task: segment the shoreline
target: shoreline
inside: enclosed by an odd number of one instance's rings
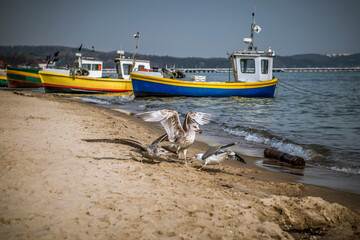
[[[264,160],[264,163],[258,161],[254,166],[258,167],[262,170],[279,173],[280,174],[289,174],[295,177],[297,182],[320,187],[323,187],[339,191],[356,194],[360,194],[360,187],[355,183],[360,182],[360,175],[355,175],[342,172],[331,171],[325,167],[309,165],[307,165],[302,169],[295,168],[279,161],[266,159],[263,155],[263,149],[259,151],[259,147],[254,148],[248,143],[240,142],[240,144],[231,147],[241,155],[250,157],[254,157],[260,160]],[[202,134],[197,134],[196,139],[209,145],[221,145],[222,143],[231,141],[228,136],[211,134],[207,130]],[[131,112],[127,109],[123,109],[121,104],[118,109],[115,105],[108,106],[98,102],[81,101],[80,102],[92,104],[96,106],[117,111],[122,112],[128,115],[133,115],[136,113]],[[163,129],[161,125],[156,123],[148,123],[152,128],[156,128],[162,131]],[[206,125],[202,128],[206,129]]]
[[[295,182],[304,184],[310,187],[306,192],[312,196],[320,197],[332,203],[339,203],[352,209],[360,210],[360,194],[354,192],[342,190],[342,189],[331,188],[325,185],[311,184],[312,177],[305,178],[302,179],[299,175],[290,173],[283,172],[267,166],[263,164],[259,165],[256,161],[259,161],[265,159],[265,157],[255,156],[241,154],[243,152],[241,147],[234,146],[233,149],[237,150],[242,156],[246,158],[248,164],[246,165],[237,162],[233,160],[227,160],[222,164],[234,167],[252,169],[254,168],[260,171],[267,172],[266,177],[260,179],[262,180],[280,182]],[[132,120],[136,119],[138,123],[146,126],[157,132],[158,135],[162,135],[164,131],[162,127],[159,123],[144,122],[134,117],[132,113],[126,110],[108,108],[95,103],[80,101],[75,101],[83,104],[93,106],[100,109],[104,109],[108,110],[110,114],[117,114],[122,117],[128,118],[128,120]],[[195,141],[191,148],[202,149],[204,153],[211,145],[219,145],[219,141],[226,140],[215,137],[210,138],[204,134],[197,134]],[[314,167],[323,172],[329,173],[328,169],[322,169],[318,167]],[[353,198],[357,199],[355,201],[346,199],[352,199]],[[312,171],[311,175],[316,175]],[[340,178],[344,180],[344,176]],[[55,96],[61,98],[61,96]],[[73,100],[69,99],[67,100],[71,101]],[[344,198],[340,196],[345,196]]]
[[[153,164],[139,161],[139,156],[131,152],[132,147],[103,143],[87,143],[81,140],[87,138],[131,138],[148,143],[163,130],[126,114],[91,104],[40,93],[23,92],[19,96],[10,91],[0,91],[2,115],[1,171],[0,226],[1,239],[11,238],[18,239],[28,236],[35,238],[85,238],[91,236],[102,238],[140,238],[146,236],[150,239],[169,238],[190,238],[197,239],[242,237],[246,239],[263,237],[267,238],[300,239],[313,236],[323,239],[339,236],[355,239],[360,235],[357,225],[360,219],[360,195],[295,182],[296,176],[264,170],[254,163],[260,158],[245,156],[248,166],[230,160],[219,172],[217,166],[210,166],[199,172],[195,170],[199,165],[193,162],[187,169],[173,155]],[[206,150],[208,145],[203,142],[197,141],[189,150],[189,157]]]
[[[263,144],[257,144],[250,141],[250,142],[237,135],[232,134],[218,128],[213,124],[205,126],[206,130],[202,135],[197,134],[197,139],[205,142],[211,145],[220,145],[229,141],[240,141],[240,144],[232,148],[241,154],[251,156],[256,156],[264,159],[264,163],[258,163],[263,169],[280,173],[291,174],[300,176],[299,182],[314,185],[321,186],[337,190],[360,194],[360,186],[355,183],[360,182],[360,175],[356,174],[348,173],[344,171],[335,171],[324,165],[320,166],[309,163],[303,170],[291,168],[291,166],[287,167],[285,163],[264,158],[263,152],[265,147],[270,147]],[[101,97],[94,96],[89,98],[85,96],[85,98],[74,96],[70,96],[69,98],[94,104],[99,106],[132,114],[138,113],[142,111],[139,105],[137,107],[136,101],[132,102],[124,101],[107,100],[103,101]],[[169,106],[162,104],[164,109]],[[64,96],[61,93],[60,96]],[[115,104],[119,102],[121,104]]]
[[[315,194],[314,196],[319,196],[330,202],[339,203],[351,208],[360,210],[360,201],[346,201],[336,196],[344,194],[350,197],[356,196],[360,199],[360,194],[354,192],[331,188],[326,186],[312,184],[307,180],[302,181],[300,176],[297,174],[283,172],[267,166],[263,164],[260,165],[255,162],[266,158],[264,157],[247,155],[241,154],[241,147],[237,149],[235,145],[232,149],[239,150],[239,153],[248,160],[248,164],[246,165],[238,163],[232,160],[226,160],[223,164],[235,167],[255,169],[266,172],[271,178],[267,176],[262,180],[269,180],[277,182],[284,182],[282,181],[290,182],[292,181],[304,184],[315,188],[314,190],[310,190],[309,192]],[[139,124],[143,125],[160,135],[161,135],[165,132],[159,123],[145,122],[133,116],[133,113],[126,110],[109,108],[103,106],[96,103],[75,100],[71,98],[64,97],[56,95],[51,95],[52,98],[82,104],[96,108],[100,110],[106,111],[110,114],[124,118],[130,121],[135,121]],[[207,134],[197,134],[194,144],[189,148],[201,149],[205,152],[211,145],[219,145],[218,141],[225,140],[222,138],[203,136]],[[47,98],[46,93],[38,92],[25,92],[25,95],[33,96],[41,98]],[[333,193],[322,195],[316,195],[317,191],[324,193],[328,191]],[[12,90],[5,90],[11,92],[15,92]]]
[[[360,175],[352,174],[341,172],[333,171],[323,166],[316,166],[308,164],[303,168],[298,168],[286,163],[277,160],[266,158],[263,154],[263,149],[260,153],[258,149],[249,149],[241,145],[241,143],[233,147],[233,149],[240,153],[248,153],[253,155],[246,155],[254,157],[258,159],[256,166],[263,170],[277,173],[282,174],[292,175],[297,182],[315,186],[322,187],[334,190],[356,194],[360,194],[360,185],[356,183],[360,183]],[[228,141],[226,137],[210,136],[211,140],[201,136],[204,142],[215,144]]]

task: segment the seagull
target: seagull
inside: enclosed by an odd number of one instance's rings
[[[199,162],[203,164],[203,165],[199,170],[203,168],[207,165],[213,165],[218,164],[219,166],[219,170],[221,167],[221,163],[230,157],[245,164],[247,164],[247,162],[241,157],[236,153],[229,149],[226,149],[229,147],[238,144],[238,142],[236,142],[225,145],[211,147],[203,154],[198,154],[192,158],[198,160]]]
[[[152,160],[161,156],[169,153],[167,150],[161,147],[158,147],[158,144],[168,137],[166,133],[158,138],[148,146],[141,143],[135,140],[129,139],[83,139],[84,141],[91,142],[102,142],[115,143],[128,145],[136,148],[135,149],[131,151],[134,151],[139,153],[144,157],[150,160]]]
[[[193,111],[188,112],[185,118],[183,125],[181,127],[179,116],[177,111],[173,110],[165,109],[153,111],[137,114],[137,116],[141,118],[145,121],[152,122],[160,122],[166,131],[169,142],[174,143],[177,155],[180,161],[180,154],[182,154],[184,158],[185,162],[185,166],[187,167],[187,163],[186,154],[188,149],[193,143],[195,139],[196,132],[203,133],[199,126],[200,125],[208,124],[212,116],[211,114]]]

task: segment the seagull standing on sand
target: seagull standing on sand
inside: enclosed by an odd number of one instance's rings
[[[186,116],[182,127],[180,121],[180,120],[177,112],[173,110],[163,109],[162,110],[146,112],[145,113],[137,114],[137,116],[141,117],[144,121],[153,122],[160,122],[163,126],[167,134],[169,141],[175,144],[175,145],[179,160],[181,152],[185,161],[185,166],[187,166],[187,162],[186,155],[188,149],[193,143],[195,139],[196,132],[202,133],[198,125],[203,125],[209,123],[212,116],[211,114],[193,111],[188,112]]]
[[[135,149],[131,151],[134,151],[139,153],[144,157],[148,159],[152,160],[156,158],[169,153],[167,150],[161,147],[158,147],[158,144],[168,137],[166,133],[158,138],[148,146],[141,143],[137,141],[130,139],[82,139],[88,142],[102,142],[115,143],[128,145],[136,148]]]
[[[235,142],[230,144],[219,146],[215,146],[210,148],[203,154],[197,154],[194,158],[204,165],[198,170],[200,170],[203,168],[207,165],[213,165],[218,164],[219,166],[219,170],[221,167],[221,163],[230,157],[245,164],[247,164],[247,162],[240,156],[231,150],[226,148],[238,144],[238,142]]]

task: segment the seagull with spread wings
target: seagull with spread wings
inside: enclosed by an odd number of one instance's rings
[[[148,159],[152,160],[156,158],[169,153],[166,149],[163,148],[158,146],[159,143],[163,141],[167,138],[167,134],[164,134],[158,138],[149,145],[148,146],[139,142],[135,140],[129,139],[117,139],[119,138],[113,139],[83,139],[84,141],[91,142],[103,142],[112,143],[123,144],[131,146],[135,148],[133,151],[140,153],[142,156]]]
[[[145,121],[152,122],[160,122],[166,131],[169,142],[171,142],[175,144],[179,160],[181,152],[185,161],[185,166],[187,166],[187,162],[186,155],[188,149],[193,143],[195,139],[196,132],[202,132],[199,126],[200,125],[208,124],[212,116],[211,114],[193,111],[188,112],[185,118],[183,125],[181,125],[178,113],[177,111],[165,109],[154,111],[136,114]]]
[[[225,145],[211,147],[203,154],[197,154],[196,156],[192,157],[197,160],[204,165],[198,170],[200,170],[203,168],[207,165],[213,165],[218,164],[220,170],[221,166],[222,161],[223,162],[230,157],[245,164],[247,164],[247,162],[240,156],[236,153],[229,149],[227,148],[229,147],[238,144],[238,142],[236,142]]]

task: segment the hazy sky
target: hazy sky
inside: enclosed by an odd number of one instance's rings
[[[139,53],[145,54],[166,55],[178,57],[226,57],[226,52],[245,49],[246,45],[241,41],[245,37],[249,37],[250,33],[251,14],[256,8],[256,22],[262,29],[261,33],[255,35],[255,44],[259,50],[267,50],[269,46],[279,55],[283,56],[307,53],[360,53],[360,0],[203,0],[65,0],[0,0],[0,45],[52,45],[78,47],[83,42],[85,49],[93,46],[100,51],[110,51],[120,49],[133,52],[137,43],[132,35],[138,31],[141,35]]]

